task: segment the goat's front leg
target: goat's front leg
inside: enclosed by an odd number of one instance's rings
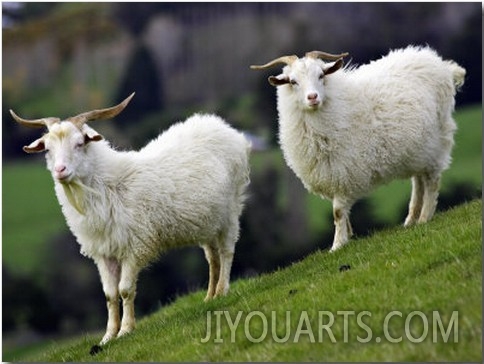
[[[130,261],[123,261],[121,267],[121,276],[118,289],[123,302],[123,312],[121,324],[121,328],[117,336],[119,337],[124,335],[133,331],[135,327],[135,314],[134,303],[136,292],[136,285],[139,269],[135,263]]]
[[[113,258],[106,258],[104,257],[96,261],[106,299],[108,314],[108,318],[106,332],[99,345],[103,345],[112,339],[115,338],[118,333],[120,326],[120,314],[118,286],[120,278],[120,273],[121,271],[119,263]]]
[[[353,234],[352,229],[349,218],[350,212],[351,207],[353,203],[347,200],[335,197],[333,200],[333,213],[335,228],[335,233],[332,247],[330,250],[331,253],[340,248],[347,243],[349,239]]]

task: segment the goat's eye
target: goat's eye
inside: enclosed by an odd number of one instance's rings
[[[84,142],[77,142],[75,145],[76,148],[79,149],[83,147],[84,146]]]
[[[291,86],[292,85],[298,85],[298,82],[296,80],[292,79],[290,81]]]
[[[321,73],[319,76],[319,80],[322,80],[324,77],[324,73]]]

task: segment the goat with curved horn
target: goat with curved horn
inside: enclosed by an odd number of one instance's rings
[[[97,266],[106,300],[108,319],[105,333],[99,345],[132,332],[136,325],[134,300],[139,272],[155,261],[163,252],[176,247],[198,245],[202,247],[209,265],[209,280],[206,301],[227,294],[230,286],[230,275],[236,243],[239,237],[239,225],[250,175],[249,170],[250,142],[221,118],[212,114],[196,114],[183,122],[177,122],[138,151],[118,151],[85,122],[115,116],[125,108],[133,96],[131,95],[117,106],[83,113],[52,125],[47,133],[24,148],[27,153],[46,152],[46,163],[54,181],[56,194],[69,227],[77,239],[83,255],[92,258]],[[38,120],[27,124],[42,126],[47,122]],[[92,354],[99,349],[97,345],[90,350]],[[24,123],[24,119],[16,118],[19,122]]]
[[[452,115],[457,90],[464,84],[466,70],[453,61],[444,59],[429,47],[410,46],[405,48],[391,51],[385,56],[358,67],[343,68],[343,59],[348,53],[334,54],[318,51],[307,52],[304,57],[283,68],[279,74],[268,77],[269,83],[277,88],[277,109],[279,120],[278,137],[286,163],[309,191],[332,202],[335,229],[331,251],[335,251],[348,242],[352,234],[350,219],[351,206],[378,187],[397,179],[412,178],[412,194],[404,226],[427,222],[434,215],[442,172],[449,167],[456,125]]]

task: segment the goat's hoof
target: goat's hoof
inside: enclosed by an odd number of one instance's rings
[[[330,250],[328,251],[331,253],[335,252],[335,251],[339,250],[348,243],[348,240],[341,240],[337,242],[333,242],[333,244]]]
[[[412,219],[406,219],[403,226],[405,227],[403,228],[408,228],[414,225],[415,225],[416,221]]]
[[[117,335],[117,338],[119,338],[126,335],[130,333],[135,329],[133,328],[124,328],[124,329],[122,328]]]
[[[216,290],[214,297],[220,297],[225,296],[227,295],[229,290],[229,286],[224,286],[226,287],[218,287]]]
[[[99,345],[99,346],[103,346],[104,345],[108,342],[116,337],[116,333],[106,333],[102,339]]]

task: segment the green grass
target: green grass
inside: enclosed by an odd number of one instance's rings
[[[94,357],[89,355],[89,348],[100,340],[102,333],[91,333],[70,341],[52,343],[39,354],[22,358],[2,358],[41,361],[302,361],[477,361],[482,362],[482,272],[481,268],[482,246],[481,201],[475,201],[435,216],[431,222],[407,229],[396,227],[379,232],[368,238],[352,241],[342,249],[332,254],[325,251],[317,252],[283,270],[253,278],[233,282],[229,296],[203,303],[204,292],[200,291],[178,298],[175,302],[152,315],[141,319],[135,332],[109,344]],[[212,314],[212,339],[205,343],[201,342],[206,333],[208,311],[228,311],[232,321],[241,310],[241,321],[236,330],[233,342],[227,321],[222,315],[220,337],[224,342],[214,342],[216,328]],[[423,342],[411,343],[405,330],[405,321],[413,311],[420,311],[428,321],[428,334]],[[282,338],[286,331],[285,315],[287,310],[291,312],[289,341],[277,344],[272,338],[272,311],[276,316],[277,335]],[[328,315],[332,314],[335,320],[330,329],[336,342],[332,343],[328,332],[323,330],[322,341],[319,336],[319,311],[327,311],[322,324],[327,324]],[[416,315],[409,323],[408,332],[415,338],[419,338],[424,330],[423,319]],[[244,327],[247,322],[249,333],[256,339],[264,333],[261,315],[265,315],[268,325],[268,334],[259,344],[248,340]],[[347,310],[358,314],[366,310],[362,321],[368,326],[366,331],[357,322],[356,317],[349,314],[346,329],[341,311]],[[432,311],[437,311],[442,322],[444,331],[449,330],[450,338],[445,343],[441,332],[432,320]],[[303,311],[307,312],[309,321],[300,326],[299,338],[295,344],[300,316]],[[383,322],[391,311],[400,311],[403,317],[393,316],[385,332]],[[400,343],[389,343],[388,334],[393,338],[403,337]],[[340,272],[340,265],[350,264],[351,270]],[[360,343],[357,338],[368,339],[370,329],[372,336],[368,343]],[[249,312],[260,311],[251,320],[246,321]],[[437,343],[432,341],[434,327],[437,327]],[[453,311],[458,311],[458,318],[450,324]],[[313,344],[310,332],[315,336]]]

